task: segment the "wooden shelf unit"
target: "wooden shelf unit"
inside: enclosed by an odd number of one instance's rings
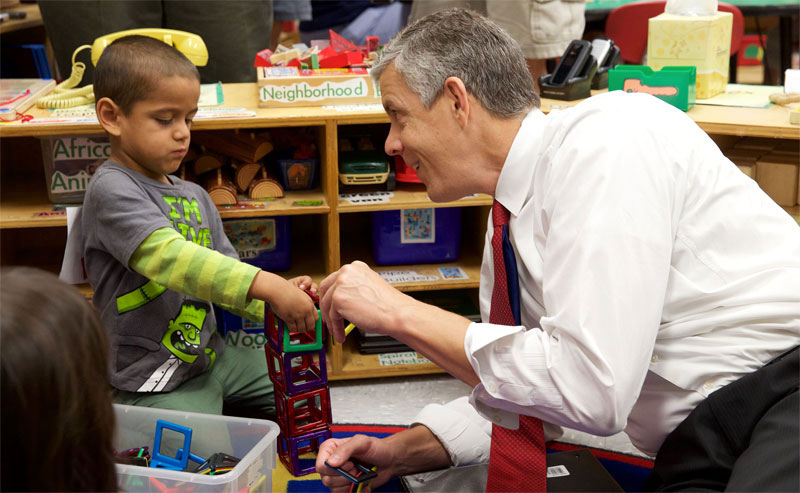
[[[432,203],[422,185],[400,183],[387,203],[353,204],[339,198],[338,175],[338,129],[345,125],[379,125],[387,129],[388,118],[379,105],[352,107],[258,108],[256,85],[247,83],[223,85],[225,107],[252,109],[257,114],[250,118],[227,118],[196,120],[192,132],[226,129],[264,129],[294,127],[316,128],[320,162],[320,187],[315,190],[287,193],[284,198],[267,202],[263,209],[231,209],[220,211],[223,219],[260,216],[292,216],[292,268],[284,276],[308,274],[317,282],[350,261],[361,259],[377,270],[412,270],[423,275],[436,272],[440,267],[461,267],[468,276],[464,280],[404,283],[395,286],[403,291],[467,290],[474,299],[479,283],[481,257],[491,197],[481,194],[446,203]],[[0,185],[0,263],[35,265],[55,271],[59,269],[66,239],[66,218],[48,200],[38,138],[56,135],[97,134],[103,131],[98,124],[35,124],[5,124],[0,127]],[[458,261],[450,263],[391,266],[376,266],[369,245],[369,212],[405,208],[463,206],[461,253]],[[707,133],[717,135],[766,137],[800,140],[800,127],[789,125],[789,109],[780,106],[758,109],[695,105],[687,114]],[[330,380],[435,373],[443,371],[431,363],[401,364],[382,364],[378,355],[361,355],[351,339],[343,345],[328,345],[328,371]],[[544,112],[571,106],[578,103],[544,99],[541,106]],[[292,205],[297,200],[322,200],[322,205],[308,206]],[[28,112],[36,119],[49,117],[46,111],[33,108]],[[800,216],[800,206],[786,209],[793,215]],[[91,289],[84,285],[81,291],[90,296]]]

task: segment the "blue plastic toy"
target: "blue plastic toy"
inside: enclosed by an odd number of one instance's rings
[[[150,467],[182,471],[187,468],[189,459],[201,464],[207,460],[190,452],[192,429],[162,420],[157,420],[154,442],[151,456]],[[162,439],[162,432],[164,428],[180,433],[184,435],[184,440],[183,447],[177,449],[175,458],[161,454],[160,450]]]

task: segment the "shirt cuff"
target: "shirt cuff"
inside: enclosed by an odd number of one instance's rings
[[[435,435],[445,448],[449,455],[454,466],[460,466],[488,462],[491,436],[491,424],[480,417],[465,396],[443,405],[437,404],[429,404],[422,409],[412,422],[412,426],[419,424],[426,426]]]

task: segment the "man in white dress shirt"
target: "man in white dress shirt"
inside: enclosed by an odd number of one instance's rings
[[[342,465],[350,456],[378,466],[377,486],[395,475],[487,462],[492,423],[515,429],[520,413],[546,421],[545,438],[557,437],[556,427],[565,426],[601,436],[625,430],[634,445],[657,460],[646,489],[687,488],[798,491],[798,343],[800,339],[800,229],[794,220],[723,156],[711,139],[684,113],[649,95],[616,92],[595,96],[567,110],[542,114],[520,48],[503,30],[475,13],[450,9],[424,18],[397,35],[373,69],[391,125],[385,149],[415,168],[433,201],[450,201],[476,193],[488,193],[510,211],[509,236],[517,259],[521,326],[480,324],[418,301],[394,289],[362,262],[353,262],[327,278],[320,286],[322,315],[337,340],[343,340],[343,318],[368,331],[390,335],[412,347],[474,388],[470,396],[442,406],[426,406],[410,429],[384,439],[361,437],[326,441],[318,454],[317,467],[327,487],[346,488],[349,483],[323,464]],[[487,322],[494,280],[490,220],[481,274],[480,300],[482,319]]]

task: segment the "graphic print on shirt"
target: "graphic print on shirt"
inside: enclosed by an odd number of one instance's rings
[[[193,364],[201,354],[206,354],[210,359],[209,368],[214,364],[216,357],[215,351],[210,348],[201,349],[201,332],[207,316],[210,312],[210,307],[207,303],[190,300],[185,300],[181,305],[179,313],[168,323],[168,327],[161,340],[162,345],[169,350],[171,354],[147,379],[137,391],[142,392],[157,392],[163,389],[177,369],[182,363]]]
[[[168,216],[172,227],[181,234],[183,238],[198,245],[209,248],[211,247],[211,231],[207,228],[198,227],[202,224],[202,218],[198,201],[194,198],[188,199],[184,197],[169,197],[165,196],[161,198],[169,205],[170,209]],[[194,216],[197,226],[196,227],[189,223]]]

